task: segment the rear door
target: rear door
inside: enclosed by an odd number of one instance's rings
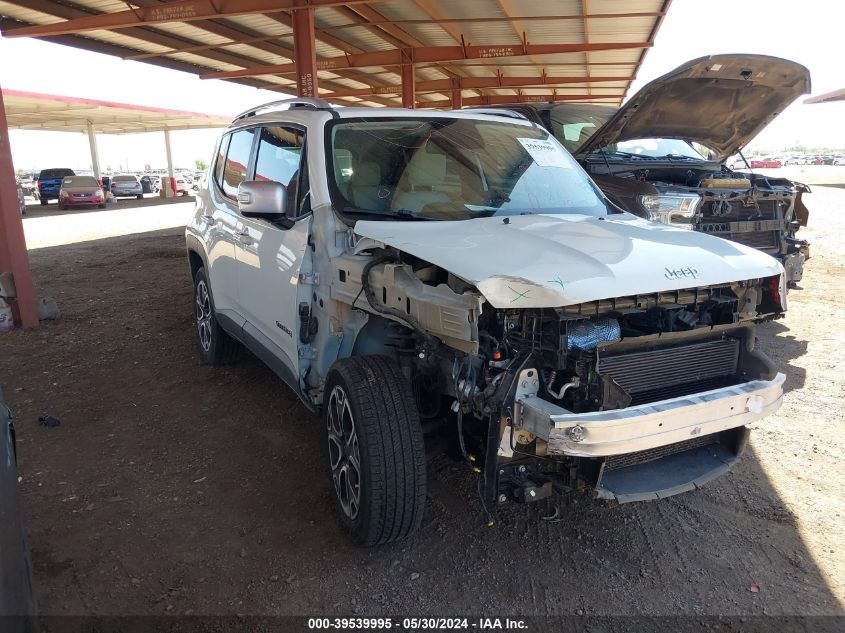
[[[293,226],[286,229],[266,219],[239,216],[237,244],[239,300],[248,323],[244,327],[246,333],[254,336],[277,354],[281,350],[287,363],[294,372],[297,365],[299,317],[298,309],[299,274],[306,251],[311,218],[308,192],[307,169],[303,169],[305,132],[301,129],[293,126],[273,126],[258,129],[253,180],[279,182],[287,188],[288,217],[295,220]]]

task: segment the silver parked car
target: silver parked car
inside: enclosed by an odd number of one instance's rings
[[[135,197],[139,199],[143,199],[143,189],[140,180],[137,176],[129,174],[130,175],[117,175],[112,177],[111,182],[110,189],[115,198],[124,197]]]

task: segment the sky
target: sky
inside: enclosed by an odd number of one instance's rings
[[[748,53],[772,55],[799,62],[811,70],[813,95],[845,87],[841,46],[845,16],[845,0],[674,0],[629,94],[686,61],[709,54]],[[204,81],[189,74],[30,39],[0,39],[0,87],[232,116],[259,103],[281,98],[281,94],[216,80]],[[804,106],[802,97],[789,107],[752,142],[747,153],[776,151],[793,145],[822,146],[845,149],[845,102]],[[91,167],[87,138],[84,134],[10,130],[10,138],[16,167],[26,169],[51,166]],[[165,165],[163,133],[97,136],[102,169],[139,170],[147,163],[159,168]],[[175,167],[193,167],[196,159],[208,160],[219,130],[177,131],[171,134]]]

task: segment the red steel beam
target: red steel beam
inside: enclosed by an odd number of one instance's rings
[[[629,81],[629,76],[596,77],[551,76],[513,77],[498,76],[494,77],[469,77],[420,81],[416,82],[416,93],[439,92],[447,93],[454,89],[509,88],[517,87],[550,86],[565,84],[624,82]],[[358,96],[401,94],[403,87],[397,84],[388,86],[373,86],[365,88],[342,90],[322,94],[321,98],[340,98]]]
[[[304,97],[318,97],[317,61],[316,56],[314,26],[314,8],[300,8],[293,12],[294,56],[297,72],[297,95]]]
[[[553,93],[540,95],[491,95],[487,96],[462,98],[462,106],[481,105],[499,105],[515,103],[527,103],[538,102],[542,103],[593,100],[603,100],[609,103],[617,103],[622,95],[590,95],[586,94],[576,95],[562,95]],[[452,108],[452,99],[432,101],[417,101],[417,107],[426,108]]]
[[[502,16],[466,18],[445,17],[441,18],[396,19],[376,21],[370,20],[369,24],[376,26],[391,25],[448,24],[458,24],[465,23],[474,24],[496,22],[518,22],[541,21],[545,22],[559,20],[581,20],[585,17],[591,19],[614,19],[629,18],[662,17],[664,12],[628,12],[626,13],[597,13],[584,16],[580,14],[562,15]],[[360,23],[345,23],[336,25],[327,25],[320,28],[317,32],[341,30],[361,27]]]
[[[35,290],[29,264],[20,208],[18,202],[14,168],[9,140],[5,106],[0,90],[0,272],[12,272],[17,298],[10,302],[17,326],[32,327],[39,324]]]
[[[13,29],[3,34],[7,37],[42,37],[80,33],[95,30],[108,30],[161,24],[175,22],[192,22],[202,20],[296,9],[300,5],[299,0],[177,0],[150,6],[144,6],[121,11],[76,18],[53,24],[39,25]],[[375,0],[307,0],[309,8],[330,7],[371,2]]]
[[[467,59],[493,59],[517,56],[542,55],[584,52],[588,50],[599,51],[647,48],[653,46],[651,42],[623,43],[612,42],[610,43],[578,44],[479,45],[422,47],[361,53],[321,59],[318,64],[318,70],[332,71],[336,69],[377,66],[400,66],[407,63],[409,59],[414,63],[452,62]],[[200,79],[225,79],[296,72],[295,63],[259,66],[233,71],[214,72],[200,75]]]

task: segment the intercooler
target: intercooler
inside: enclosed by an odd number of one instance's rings
[[[633,405],[657,401],[721,387],[731,383],[737,371],[740,343],[735,337],[672,347],[663,347],[647,350],[604,355],[600,354],[597,368],[600,375],[611,377],[621,388],[631,396]]]
[[[779,249],[779,233],[774,231],[764,231],[762,232],[756,232],[727,234],[721,237],[758,249]]]

